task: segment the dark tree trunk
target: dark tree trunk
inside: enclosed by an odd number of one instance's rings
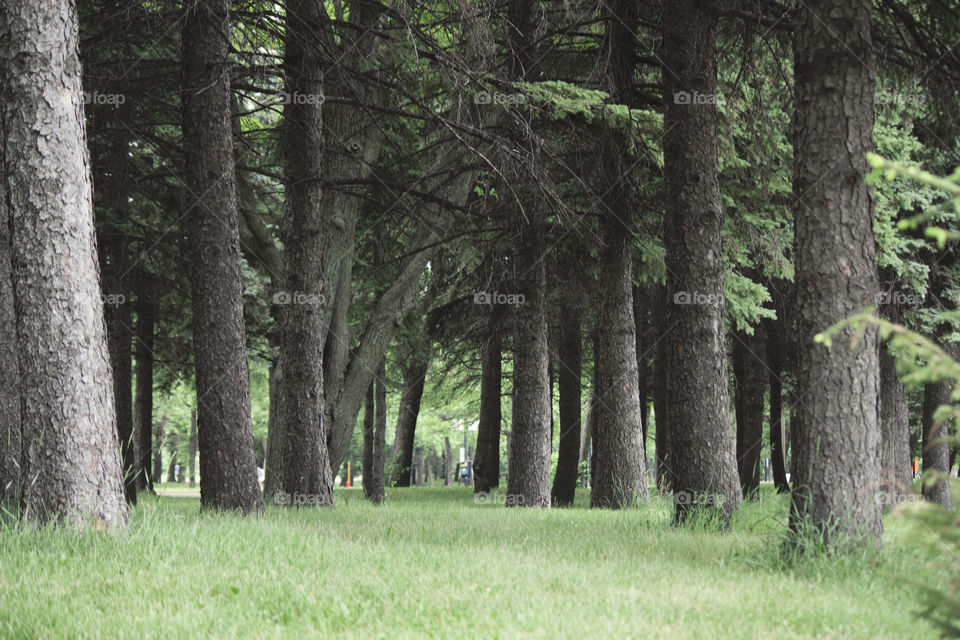
[[[189,487],[194,488],[196,484],[195,466],[197,451],[197,419],[196,410],[191,410],[191,426],[189,438],[189,457],[188,461],[189,477]]]
[[[938,407],[950,404],[950,383],[946,382],[927,383],[924,388],[923,408],[922,461],[924,475],[922,493],[924,499],[941,505],[948,510],[952,508],[949,477],[950,466],[949,457],[949,422],[936,423],[934,415]]]
[[[871,538],[879,543],[882,526],[876,495],[879,488],[878,359],[876,332],[868,329],[852,349],[849,344],[850,330],[845,331],[831,348],[814,342],[814,335],[874,303],[878,288],[871,194],[864,181],[867,171],[865,153],[872,149],[874,79],[874,58],[871,41],[871,4],[869,0],[823,0],[801,8],[795,50],[796,117],[794,151],[795,240],[799,402],[795,423],[791,424],[795,444],[792,457],[793,500],[790,524],[800,548],[813,538],[831,549],[848,536]]]
[[[411,471],[417,421],[425,383],[425,377],[428,367],[426,362],[416,360],[403,369],[403,384],[395,434],[393,484],[399,487],[409,487],[411,480]]]
[[[544,217],[542,212],[534,208],[518,215],[514,256],[517,292],[525,302],[514,311],[514,393],[512,411],[511,443],[509,452],[507,506],[550,507],[549,473],[550,469],[550,387],[547,372],[547,344],[545,259],[546,255]]]
[[[158,311],[158,306],[143,287],[138,294],[137,309],[136,342],[136,388],[134,400],[134,415],[135,435],[138,445],[139,463],[137,467],[138,489],[153,491],[153,477],[150,470],[153,453],[153,398],[154,334]]]
[[[601,153],[601,180],[605,186],[600,208],[600,241],[598,271],[598,310],[597,323],[598,349],[595,355],[597,378],[594,433],[593,437],[596,466],[591,495],[591,506],[617,508],[629,506],[647,497],[647,487],[640,401],[632,279],[632,257],[633,237],[629,174],[636,161],[628,153],[622,133],[608,131]],[[605,52],[607,83],[614,101],[622,104],[630,102],[634,76],[637,16],[637,3],[632,0],[614,0],[604,13],[606,24]]]
[[[767,321],[766,325],[767,343],[766,353],[767,357],[769,392],[769,428],[771,463],[775,487],[779,493],[788,493],[790,488],[786,475],[785,460],[786,452],[785,448],[786,440],[784,433],[783,416],[783,386],[781,377],[783,372],[783,359],[780,351],[783,347],[778,339],[781,322]]]
[[[651,376],[650,355],[653,346],[649,340],[652,334],[649,313],[651,302],[648,288],[634,287],[633,296],[634,319],[636,324],[636,355],[638,370],[638,393],[640,405],[640,413],[645,466],[649,466],[649,458],[647,454],[649,450],[648,438],[650,418],[650,401],[651,389],[650,380]]]
[[[162,461],[162,447],[164,440],[164,430],[166,422],[165,418],[161,418],[160,422],[157,426],[156,433],[154,438],[153,455],[153,469],[151,477],[151,485],[162,482],[162,474],[163,470]]]
[[[742,332],[734,332],[733,337],[733,354],[736,385],[736,429],[737,459],[741,488],[745,498],[755,498],[760,487],[761,475],[761,455],[763,443],[764,395],[767,376],[763,330],[763,325],[757,325],[752,336]]]
[[[307,101],[291,100],[284,108],[284,139],[286,199],[284,272],[286,304],[281,312],[282,400],[284,439],[284,485],[286,493],[312,494],[315,505],[333,506],[333,473],[326,446],[326,427],[324,423],[323,354],[324,342],[322,332],[324,296],[323,241],[321,210],[324,144],[322,114],[323,70],[318,40],[326,33],[326,15],[321,5],[312,0],[293,0],[287,3],[284,71],[288,94],[305,96]]]
[[[881,456],[880,461],[881,489],[888,505],[894,503],[897,496],[913,493],[909,441],[909,416],[905,388],[896,370],[896,359],[888,352],[887,345],[881,343],[879,347],[880,371],[880,400]]]
[[[373,491],[372,499],[375,504],[381,504],[385,497],[385,443],[386,421],[386,379],[385,360],[381,360],[376,373],[376,391],[375,395],[376,403],[374,434],[373,470],[374,474]]]
[[[0,143],[10,236],[13,291],[20,373],[22,517],[41,523],[65,520],[77,528],[112,529],[126,524],[129,514],[124,500],[112,381],[98,271],[88,158],[84,127],[76,10],[73,2],[54,0],[42,3],[8,0],[0,8],[0,57],[4,62],[0,106],[4,138]]]
[[[108,172],[98,178],[103,178],[102,190],[105,196],[99,204],[107,219],[99,239],[102,252],[103,290],[109,354],[113,373],[113,387],[125,496],[128,503],[136,504],[137,466],[136,441],[134,436],[132,351],[133,347],[133,335],[130,293],[127,274],[130,270],[129,241],[122,227],[129,218],[129,193],[123,179],[129,147],[129,130],[121,115],[126,113],[127,107],[119,110],[114,122]]]
[[[229,58],[231,1],[227,0],[209,0],[189,3],[183,19],[182,62],[183,139],[189,207],[188,234],[190,238],[194,352],[195,356],[201,488],[201,504],[207,508],[262,512],[263,503],[256,475],[242,300],[242,285],[237,206],[230,111]]]
[[[284,467],[284,426],[281,407],[282,399],[282,364],[278,362],[273,362],[270,367],[268,377],[269,394],[268,427],[268,436],[263,493],[267,502],[277,502],[276,495],[284,491],[283,471]]]
[[[718,176],[717,115],[715,103],[689,99],[684,96],[713,96],[717,93],[715,51],[716,1],[678,0],[664,16],[664,170],[667,192],[667,219],[665,237],[669,322],[666,338],[666,405],[676,521],[683,521],[691,508],[714,508],[727,519],[743,500],[737,475],[734,441],[729,418],[729,389],[725,338],[721,231],[723,218]]]
[[[581,435],[581,384],[582,362],[581,312],[576,303],[572,303],[565,297],[560,304],[560,333],[558,354],[558,379],[560,432],[558,458],[551,495],[553,506],[569,506],[573,504],[579,468],[580,441]]]
[[[477,452],[473,466],[475,493],[486,493],[499,486],[500,470],[500,440],[502,415],[501,404],[502,358],[502,322],[505,311],[501,305],[494,305],[490,310],[487,321],[486,336],[481,349],[481,372],[480,411],[477,438]]]
[[[19,514],[21,484],[21,429],[20,380],[17,347],[17,330],[14,306],[11,254],[10,221],[8,216],[6,192],[6,176],[2,174],[3,158],[0,154],[0,368],[5,373],[0,378],[0,511],[5,510],[14,514]],[[5,142],[2,117],[0,117],[0,150]]]
[[[662,494],[672,491],[673,475],[669,468],[669,427],[667,422],[668,416],[666,405],[666,377],[667,341],[664,339],[668,329],[667,320],[667,309],[664,303],[665,291],[662,287],[658,286],[653,297],[655,306],[654,325],[656,344],[654,358],[652,393],[654,409],[656,486]]]
[[[372,499],[374,492],[374,446],[375,398],[375,379],[369,386],[365,398],[362,428],[363,447],[362,460],[362,485],[365,498]]]

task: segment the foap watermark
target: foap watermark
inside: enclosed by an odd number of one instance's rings
[[[679,91],[673,94],[674,103],[678,105],[720,105],[724,104],[724,97],[720,94],[711,94],[701,93],[697,91],[690,92],[686,91]]]
[[[279,491],[273,494],[273,503],[278,506],[334,506],[334,499],[332,495],[294,492],[293,494],[281,491]]]
[[[482,505],[520,506],[524,505],[526,500],[524,495],[518,494],[499,494],[487,492],[474,493],[474,503]]]
[[[525,304],[525,296],[521,294],[480,291],[473,294],[474,300],[474,304],[479,305],[505,305],[517,307]]]
[[[677,491],[674,495],[674,505],[687,506],[716,507],[721,506],[724,501],[724,496],[705,492],[685,491]]]
[[[895,506],[903,504],[918,503],[923,502],[924,498],[920,494],[882,491],[874,495],[874,502],[878,505],[886,505]]]
[[[907,293],[900,291],[888,291],[875,294],[875,304],[880,305],[920,306],[924,303],[925,297],[923,294],[915,293]]]
[[[101,295],[101,300],[104,306],[109,307],[117,308],[122,305],[125,304],[127,299],[125,295],[121,293],[110,293]]]
[[[880,91],[875,94],[875,103],[878,105],[905,105],[920,106],[926,103],[926,95],[919,93],[905,93]]]
[[[89,92],[84,91],[82,95],[83,104],[88,105],[113,106],[123,105],[126,101],[126,95],[118,93],[100,93],[95,91]]]
[[[521,93],[511,94],[507,93],[482,91],[474,94],[474,103],[480,105],[492,104],[503,105],[516,105],[525,104],[527,100],[526,95]]]
[[[714,294],[708,294],[697,292],[680,291],[674,294],[673,299],[674,304],[681,305],[699,305],[714,306],[719,305],[722,301],[722,296]]]
[[[279,291],[274,294],[272,299],[273,304],[282,305],[300,305],[319,306],[324,304],[325,298],[323,294],[308,293],[302,292],[295,292]]]
[[[276,95],[281,99],[281,103],[285,105],[293,104],[300,105],[323,105],[326,100],[325,95],[321,93],[314,94],[297,92],[290,93],[290,92],[281,91]]]

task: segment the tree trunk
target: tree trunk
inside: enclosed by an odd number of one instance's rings
[[[285,447],[284,428],[281,405],[282,401],[282,363],[278,361],[271,363],[268,376],[269,397],[268,424],[268,436],[267,449],[264,473],[265,473],[263,492],[264,498],[268,502],[277,503],[277,493],[284,493],[284,480],[283,476]],[[283,360],[281,355],[277,360]]]
[[[764,349],[763,324],[758,324],[754,329],[753,335],[748,335],[744,332],[734,332],[733,337],[733,354],[736,385],[736,431],[737,459],[741,488],[745,498],[755,498],[760,487],[761,475],[761,455],[763,443],[763,422],[764,396],[767,374]]]
[[[363,448],[362,459],[363,489],[364,497],[371,500],[374,494],[374,443],[375,401],[375,379],[369,386],[365,398],[362,428]]]
[[[795,48],[796,117],[794,151],[795,234],[798,353],[798,404],[794,433],[791,530],[797,533],[795,544],[801,548],[813,541],[832,550],[846,537],[869,538],[879,543],[882,526],[876,495],[879,488],[878,359],[876,331],[868,329],[851,349],[849,329],[836,338],[833,349],[813,341],[816,334],[875,303],[878,288],[871,194],[864,180],[867,173],[865,154],[872,149],[874,77],[874,59],[871,42],[871,3],[867,0],[823,0],[802,8]]]
[[[17,347],[17,330],[14,306],[11,254],[12,250],[6,192],[6,176],[0,173],[0,366],[5,374],[0,377],[0,509],[19,515],[21,484],[21,429],[20,380]],[[0,145],[5,144],[6,137],[3,128],[3,118],[0,116]],[[0,155],[0,168],[4,161]]]
[[[409,487],[411,480],[411,471],[417,421],[425,383],[425,377],[428,367],[427,362],[415,360],[403,369],[403,388],[398,413],[393,456],[394,454],[393,485],[400,487]]]
[[[151,486],[161,482],[163,469],[162,462],[162,447],[164,440],[164,428],[167,421],[162,417],[157,427],[154,441],[153,452],[153,469],[151,477]]]
[[[581,389],[582,355],[581,316],[579,307],[564,297],[560,307],[560,336],[558,354],[558,379],[560,432],[558,458],[551,495],[553,506],[571,506],[574,501],[579,468],[579,463],[581,428]]]
[[[40,3],[9,0],[0,7],[0,55],[4,62],[0,121],[4,122],[2,167],[12,249],[11,266],[21,382],[20,397],[22,436],[22,517],[41,523],[65,520],[77,528],[111,529],[125,525],[129,514],[124,500],[112,381],[96,254],[88,154],[86,146],[78,49],[77,16],[74,3],[62,0]]]
[[[597,350],[595,356],[597,382],[593,438],[595,463],[590,506],[618,508],[629,506],[647,497],[646,469],[639,395],[639,378],[636,354],[636,325],[634,315],[632,278],[633,216],[628,177],[636,161],[628,153],[624,136],[619,132],[607,131],[600,159],[601,180],[605,187],[600,208],[600,240],[598,270]],[[635,63],[637,4],[634,0],[614,0],[604,12],[606,34],[604,51],[606,82],[614,102],[625,104],[631,102]]]
[[[913,494],[909,441],[909,416],[905,388],[897,373],[895,358],[888,352],[887,345],[881,343],[879,347],[880,371],[880,403],[881,451],[880,466],[882,495],[887,505],[895,503],[897,496]]]
[[[444,436],[445,446],[444,472],[445,476],[444,481],[445,486],[451,486],[454,484],[452,475],[453,471],[452,456],[451,446],[449,436]]]
[[[507,506],[550,507],[549,473],[550,469],[550,389],[547,371],[547,333],[545,292],[546,288],[545,263],[546,250],[543,212],[535,209],[519,213],[514,253],[517,292],[524,302],[514,312],[515,337],[514,342],[514,393],[512,410],[511,443],[508,461],[508,479]]]
[[[138,292],[137,309],[136,342],[136,389],[134,399],[134,421],[139,463],[137,467],[138,489],[153,491],[153,477],[150,470],[153,453],[152,449],[153,437],[153,396],[154,340],[155,325],[158,313],[158,306],[144,287]]]
[[[189,484],[190,488],[196,487],[195,465],[197,450],[197,419],[196,410],[191,410],[191,427],[189,439],[189,459],[188,463],[189,475]]]
[[[230,113],[229,58],[231,1],[227,0],[207,0],[189,4],[183,19],[182,43],[183,133],[187,191],[190,196],[188,229],[191,251],[191,278],[202,507],[218,509],[238,509],[245,513],[262,512],[263,503],[256,475],[242,300],[242,285],[237,206]]]
[[[729,417],[729,390],[725,337],[721,231],[723,218],[718,176],[717,115],[715,103],[690,98],[716,95],[715,36],[716,32],[715,1],[678,0],[664,16],[663,60],[664,64],[664,171],[667,188],[666,261],[670,325],[666,337],[666,408],[677,523],[684,520],[690,509],[711,508],[727,519],[742,502]]]
[[[502,412],[501,405],[502,361],[502,323],[505,312],[503,305],[493,305],[488,314],[485,340],[481,348],[481,372],[480,411],[477,438],[477,453],[473,465],[475,493],[486,493],[499,486],[500,468],[500,443]]]
[[[669,426],[667,422],[668,415],[666,405],[666,364],[668,343],[665,337],[668,331],[667,318],[667,309],[664,303],[665,289],[659,285],[653,297],[655,302],[654,328],[656,343],[654,358],[652,393],[654,409],[656,485],[661,494],[672,491],[673,483],[673,475],[669,468]]]
[[[323,70],[317,38],[326,33],[326,15],[321,6],[311,0],[293,0],[287,3],[285,66],[287,93],[313,99],[290,101],[284,108],[285,195],[286,199],[284,273],[287,303],[281,313],[281,361],[284,368],[281,403],[285,433],[284,484],[286,493],[313,495],[314,505],[333,506],[333,472],[325,443],[323,380],[323,341],[322,329],[324,300],[323,245],[321,210],[324,142],[322,116]]]
[[[949,477],[950,473],[949,450],[949,421],[938,423],[934,420],[934,415],[938,407],[950,404],[950,382],[935,382],[924,385],[922,446],[923,458],[922,462],[924,475],[922,493],[925,500],[939,504],[948,510],[952,509]]]
[[[376,403],[374,439],[373,470],[374,474],[373,491],[372,499],[375,504],[381,504],[385,497],[385,443],[386,421],[386,382],[385,359],[383,359],[377,369],[376,376],[376,391],[375,395]]]
[[[128,503],[136,505],[137,466],[136,441],[134,437],[132,352],[133,348],[133,336],[130,292],[127,275],[131,269],[129,257],[129,240],[121,226],[129,219],[129,194],[122,178],[125,172],[129,143],[129,130],[121,115],[116,115],[107,175],[97,176],[102,179],[103,202],[99,204],[106,217],[100,242],[102,252],[103,290],[108,347],[113,375],[113,389],[125,495]]]
[[[786,476],[785,459],[785,448],[786,440],[784,432],[783,415],[783,386],[781,377],[783,372],[783,360],[780,351],[783,347],[778,339],[781,322],[768,320],[766,324],[767,346],[766,352],[767,358],[769,393],[769,430],[771,463],[774,481],[778,493],[789,493],[790,487]]]

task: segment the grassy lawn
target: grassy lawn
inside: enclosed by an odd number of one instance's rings
[[[918,596],[903,577],[919,578],[930,553],[911,545],[906,522],[896,514],[887,518],[884,551],[850,558],[805,560],[785,567],[779,553],[786,501],[767,492],[761,501],[745,508],[729,533],[669,527],[670,501],[658,498],[642,508],[618,513],[585,509],[521,510],[474,502],[468,488],[390,489],[384,507],[368,505],[356,489],[339,490],[336,510],[268,508],[266,517],[245,519],[231,514],[201,513],[197,498],[143,498],[126,533],[120,536],[81,535],[63,530],[0,530],[0,637],[228,637],[635,638],[663,637],[700,638],[934,638],[933,630],[913,615]]]

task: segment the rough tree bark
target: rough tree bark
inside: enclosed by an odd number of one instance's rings
[[[692,508],[710,508],[728,519],[743,501],[737,475],[734,443],[729,421],[729,391],[725,336],[721,231],[723,216],[719,191],[716,104],[709,99],[717,93],[715,51],[716,1],[679,0],[664,17],[663,59],[664,63],[664,171],[667,188],[667,220],[665,237],[669,326],[666,336],[666,405],[676,521],[682,521]]]
[[[598,350],[595,356],[597,379],[593,440],[596,465],[591,494],[591,506],[617,508],[629,506],[647,497],[646,469],[639,395],[638,363],[636,357],[636,326],[633,309],[632,266],[633,228],[628,178],[634,161],[628,154],[622,133],[608,130],[601,154],[601,179],[606,187],[600,203],[600,242],[598,268],[598,309],[597,322]],[[637,4],[632,0],[613,0],[605,12],[606,29],[605,52],[608,81],[613,102],[629,104],[634,75],[637,17]]]
[[[230,94],[228,68],[230,33],[230,0],[190,0],[183,19],[182,85],[184,149],[189,206],[188,233],[190,241],[194,352],[195,356],[202,507],[220,509],[237,509],[246,513],[263,511],[263,504],[256,476],[243,313],[237,204],[230,113]]]
[[[923,424],[922,441],[922,460],[924,476],[922,492],[924,499],[941,505],[948,510],[952,508],[949,477],[950,466],[949,455],[949,422],[938,423],[934,418],[937,407],[950,404],[950,383],[945,382],[926,383],[924,390],[922,420]],[[926,475],[936,473],[936,479]]]
[[[12,250],[6,192],[6,176],[0,172],[0,366],[5,374],[0,379],[0,508],[18,516],[19,512],[21,481],[21,420],[19,360],[17,350],[17,330],[14,300],[11,258]],[[6,143],[2,117],[0,117],[0,154],[2,154]],[[0,155],[0,169],[3,165],[3,156]]]
[[[736,388],[735,402],[736,412],[736,441],[737,461],[741,487],[745,498],[756,497],[761,482],[761,455],[763,443],[764,395],[767,378],[763,324],[758,324],[754,329],[753,336],[741,331],[733,333],[733,365]]]
[[[558,380],[560,432],[558,458],[551,495],[553,506],[569,506],[573,504],[578,475],[581,431],[581,403],[582,391],[581,384],[582,360],[581,311],[576,303],[565,296],[560,304],[560,333],[558,349]]]
[[[507,506],[550,507],[549,473],[550,469],[550,383],[547,373],[547,349],[545,245],[544,214],[536,207],[524,213],[518,212],[514,259],[516,293],[523,296],[524,304],[518,306],[514,314],[514,393],[512,410],[511,443],[509,451],[507,501]]]
[[[282,407],[284,431],[284,466],[283,475],[285,492],[313,495],[313,505],[333,506],[333,473],[326,446],[326,426],[324,422],[323,367],[322,363],[324,342],[322,332],[324,298],[323,245],[321,210],[324,143],[322,115],[323,91],[323,72],[318,35],[327,33],[325,9],[313,0],[292,0],[287,3],[284,71],[288,94],[305,96],[305,100],[291,100],[284,108],[285,197],[284,244],[284,274],[286,303],[281,312]]]
[[[871,192],[864,181],[867,171],[865,153],[872,148],[874,80],[874,59],[871,40],[871,4],[869,0],[819,0],[801,8],[795,51],[796,118],[794,151],[794,195],[798,360],[798,404],[796,419],[791,425],[795,444],[791,468],[793,483],[791,526],[799,549],[814,539],[830,548],[840,547],[848,537],[879,541],[882,525],[876,495],[879,488],[879,440],[878,407],[879,368],[876,332],[868,329],[853,348],[848,347],[849,330],[839,337],[833,349],[814,342],[814,335],[873,304],[878,287]]]
[[[500,474],[500,444],[502,413],[501,404],[502,360],[502,326],[505,310],[502,305],[493,305],[488,313],[485,339],[481,348],[481,378],[479,419],[477,437],[477,451],[473,467],[475,493],[486,493],[499,486]]]
[[[393,485],[400,487],[410,487],[411,475],[416,426],[425,383],[425,377],[429,364],[414,357],[413,362],[403,368],[403,386],[398,413],[393,454],[394,460]]]
[[[880,403],[881,455],[880,459],[881,489],[888,505],[893,503],[897,496],[913,493],[912,484],[912,473],[910,469],[909,420],[906,392],[903,384],[897,372],[895,358],[889,352],[886,344],[881,343],[879,347],[880,371]]]
[[[654,434],[656,485],[661,494],[672,491],[673,476],[669,469],[669,434],[668,415],[666,407],[666,366],[668,341],[664,339],[671,325],[667,325],[667,309],[665,305],[666,290],[661,286],[657,286],[652,297],[654,306],[654,331],[656,343],[654,356],[652,394],[653,398],[655,435]]]
[[[4,61],[0,122],[4,123],[2,147],[3,180],[9,219],[12,282],[20,370],[22,517],[42,523],[65,521],[78,528],[114,529],[127,523],[128,512],[123,493],[112,382],[98,272],[88,156],[84,128],[76,10],[73,1],[51,0],[41,3],[12,0],[0,6],[0,56]]]

